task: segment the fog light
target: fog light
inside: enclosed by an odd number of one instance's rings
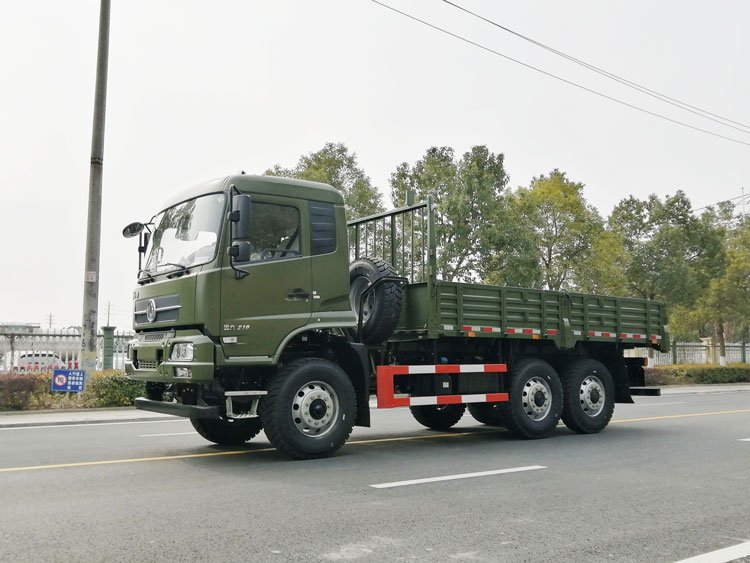
[[[191,378],[192,376],[191,368],[183,367],[176,367],[175,370],[175,378]]]
[[[171,354],[170,359],[176,361],[193,361],[193,353],[194,347],[193,343],[177,343],[173,346]]]

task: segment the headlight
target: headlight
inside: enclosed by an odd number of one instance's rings
[[[193,351],[194,347],[193,343],[178,343],[173,346],[171,354],[170,359],[176,361],[193,361]]]

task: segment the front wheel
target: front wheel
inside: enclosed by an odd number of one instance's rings
[[[591,359],[583,359],[573,363],[566,371],[563,379],[564,383],[565,397],[562,413],[562,419],[566,426],[577,433],[598,433],[607,426],[614,412],[615,390],[611,375],[607,369],[601,362]]]
[[[305,358],[290,362],[271,378],[267,394],[260,402],[259,410],[266,435],[271,443],[277,450],[294,459],[311,459],[329,456],[342,447],[351,433],[356,416],[356,400],[354,388],[350,379],[339,366],[329,361],[317,358]]]
[[[195,430],[205,439],[220,445],[241,445],[256,436],[262,429],[261,419],[257,418],[238,420],[224,419],[226,418],[214,419],[194,418],[190,419]]]
[[[555,430],[560,418],[563,401],[563,389],[559,378],[554,368],[546,362],[536,359],[526,359],[518,362],[510,369],[509,401],[504,421],[508,430],[517,436],[526,439],[535,439],[547,437]]]
[[[411,406],[410,410],[415,419],[422,425],[435,430],[447,430],[456,424],[462,417],[465,411],[466,404],[447,404],[445,405],[433,405]]]

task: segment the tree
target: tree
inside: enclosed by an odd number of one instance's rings
[[[719,343],[721,363],[725,364],[725,338],[727,329],[731,327],[735,333],[740,333],[745,336],[750,318],[750,224],[745,223],[728,233],[727,237],[725,266],[720,275],[710,280],[707,286],[692,308],[685,311],[685,325],[692,328],[711,328]]]
[[[693,214],[691,204],[684,192],[679,191],[673,196],[667,196],[663,201],[653,194],[645,201],[630,197],[620,202],[609,217],[608,223],[610,230],[621,235],[627,252],[628,262],[625,267],[629,292],[633,295],[644,298],[664,300],[671,306],[681,305],[689,308],[714,278],[722,271],[724,264],[723,242],[727,224],[731,216],[731,209],[724,205],[716,209],[708,208],[699,218]]]
[[[405,205],[407,192],[412,191],[420,201],[432,193],[436,205],[436,218],[438,226],[438,273],[443,280],[477,281],[486,274],[492,252],[488,242],[500,214],[502,195],[507,185],[508,177],[504,167],[504,155],[491,153],[486,146],[474,146],[457,161],[453,149],[449,147],[430,147],[424,156],[413,165],[404,162],[397,167],[390,180],[392,200],[395,206]]]
[[[569,180],[564,172],[555,169],[547,176],[543,175],[533,179],[528,188],[519,188],[513,195],[513,207],[523,223],[531,229],[542,275],[543,285],[551,291],[578,287],[591,269],[593,252],[593,242],[603,231],[603,222],[597,211],[587,203],[583,194],[583,184]]]
[[[341,192],[344,198],[349,218],[355,218],[362,217],[383,211],[382,195],[377,188],[372,185],[370,179],[358,165],[356,153],[352,152],[342,143],[332,143],[328,142],[322,149],[301,157],[294,168],[285,168],[277,164],[264,173],[268,175],[283,176],[330,184]]]

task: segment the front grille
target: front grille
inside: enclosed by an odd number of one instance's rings
[[[136,369],[151,370],[156,370],[157,366],[157,362],[155,361],[139,360],[137,362]]]
[[[180,303],[180,297],[176,294],[136,300],[134,306],[134,320],[136,325],[141,325],[149,323],[147,316],[148,304],[153,298],[156,316],[153,323],[164,322],[173,322],[177,321],[179,317]]]

